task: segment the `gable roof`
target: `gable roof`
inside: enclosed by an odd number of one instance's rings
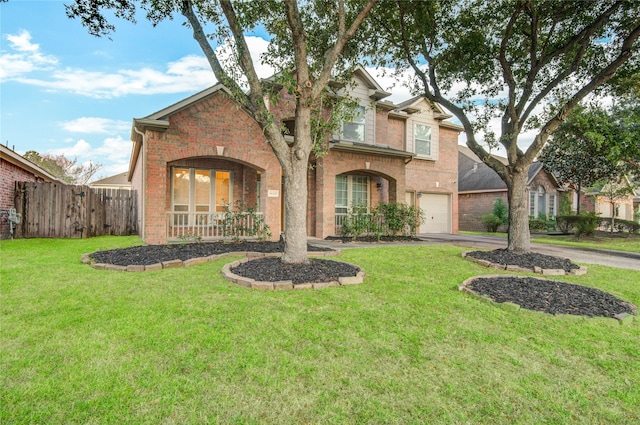
[[[128,172],[124,172],[119,174],[107,177],[93,182],[89,184],[92,187],[101,187],[105,186],[114,187],[127,187],[127,188],[131,187],[131,183],[128,180],[127,175],[128,177]]]
[[[65,183],[65,182],[51,174],[42,168],[25,158],[6,146],[0,144],[0,156],[3,160],[16,166],[48,182]]]
[[[168,117],[173,114],[186,108],[218,92],[223,92],[231,96],[231,93],[223,84],[219,83],[188,97],[160,110],[142,118],[137,118],[133,120],[131,135],[131,141],[137,141],[142,138],[135,130],[136,127],[154,129],[166,129],[169,125]]]
[[[495,192],[508,190],[506,184],[493,169],[481,161],[479,157],[472,152],[467,146],[462,145],[458,145],[458,192]],[[536,161],[530,165],[528,175],[528,185],[543,169],[543,163]],[[506,165],[508,162],[506,158],[495,155],[491,155]],[[548,173],[550,177],[557,187],[561,187],[553,174]]]

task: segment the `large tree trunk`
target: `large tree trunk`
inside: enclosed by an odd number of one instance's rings
[[[292,163],[285,169],[284,178],[285,219],[284,228],[285,248],[282,261],[286,263],[308,263],[307,246],[307,201],[308,197],[307,180],[308,158],[299,159],[292,154]]]
[[[508,250],[521,253],[530,251],[530,239],[529,222],[528,199],[527,189],[528,171],[529,166],[522,170],[514,170],[510,180],[507,184],[508,188],[509,213]]]

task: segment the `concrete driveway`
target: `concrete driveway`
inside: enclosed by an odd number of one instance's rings
[[[578,248],[556,245],[532,243],[531,250],[539,253],[558,257],[567,258],[577,263],[595,264],[635,270],[640,270],[640,253],[636,253],[588,248]],[[455,234],[422,234],[418,236],[427,243],[443,243],[466,247],[482,249],[491,249],[506,248],[507,244],[506,237],[479,235]]]

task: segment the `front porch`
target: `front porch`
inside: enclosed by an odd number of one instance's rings
[[[168,242],[189,241],[212,241],[246,239],[268,239],[271,234],[269,227],[265,224],[264,213],[251,211],[247,212],[232,211],[209,213],[182,213],[166,211],[166,233]]]

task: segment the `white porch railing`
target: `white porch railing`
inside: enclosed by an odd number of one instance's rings
[[[335,236],[342,235],[343,227],[349,217],[349,213],[335,213]],[[374,217],[377,221],[378,228],[382,231],[386,230],[386,224],[384,221],[384,217],[380,216]],[[355,218],[356,219],[367,220],[367,221],[371,220],[374,215],[375,214],[367,213]],[[352,221],[355,217],[351,217]]]
[[[245,238],[256,238],[261,235],[264,229],[264,221],[262,212],[248,213],[246,214],[234,212],[231,216],[223,212],[207,213],[166,212],[167,241],[190,240],[212,240]]]

